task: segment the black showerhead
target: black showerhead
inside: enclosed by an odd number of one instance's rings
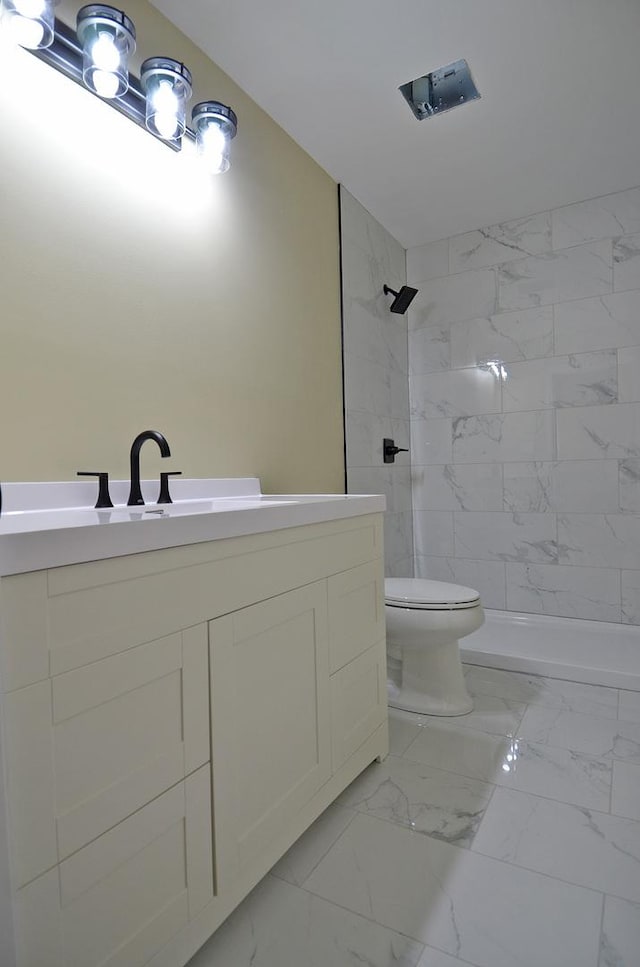
[[[385,294],[391,294],[395,297],[389,308],[391,312],[403,314],[407,311],[418,290],[406,285],[402,286],[399,291],[395,291],[385,284],[383,290]]]

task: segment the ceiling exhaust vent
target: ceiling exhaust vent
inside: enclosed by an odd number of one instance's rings
[[[462,59],[448,65],[400,86],[399,90],[406,100],[416,118],[422,120],[445,112],[481,96],[476,87],[466,60]]]

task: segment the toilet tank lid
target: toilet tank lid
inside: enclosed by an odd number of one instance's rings
[[[389,602],[423,604],[459,604],[479,601],[479,593],[474,589],[446,582],[416,578],[386,578],[385,583],[385,599]]]

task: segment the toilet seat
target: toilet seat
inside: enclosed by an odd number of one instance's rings
[[[385,603],[389,607],[431,611],[442,610],[448,611],[473,608],[480,605],[480,595],[476,590],[466,587],[445,582],[418,578],[391,578],[385,580]]]

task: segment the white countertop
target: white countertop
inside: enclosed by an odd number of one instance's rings
[[[139,507],[127,507],[128,481],[112,481],[109,486],[114,508],[99,511],[93,508],[97,493],[97,482],[11,483],[3,485],[3,509],[0,518],[0,576],[213,540],[236,537],[385,511],[385,497],[378,495],[262,495],[258,478],[231,479],[175,479],[170,482],[173,504],[161,505],[153,502],[158,492],[158,481],[143,481],[142,488],[147,504]]]

